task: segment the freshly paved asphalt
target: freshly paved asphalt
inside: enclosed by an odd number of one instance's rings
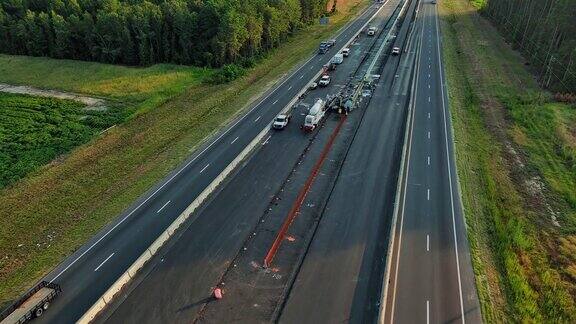
[[[97,235],[48,275],[45,279],[61,284],[63,292],[39,322],[71,323],[77,320],[194,199],[244,148],[309,81],[336,52],[378,9],[380,5],[374,4],[343,29],[337,37],[336,46],[324,55],[314,55],[306,62],[266,95],[243,116],[217,134],[214,139],[206,143],[178,169],[144,195],[114,222],[110,224]],[[236,229],[226,232],[228,225],[238,229],[247,224],[227,222],[226,215],[214,214],[215,219],[208,231],[200,234],[210,237],[222,232],[229,240],[233,240]],[[274,174],[267,174],[256,168],[254,172],[260,176],[260,184],[265,187],[274,185]],[[260,192],[234,192],[238,196],[259,196]],[[273,164],[283,155],[274,155],[268,163]],[[287,160],[292,158],[292,153],[287,149],[284,153]],[[230,201],[227,205],[232,213],[236,206]],[[223,266],[217,262],[225,260],[209,260],[215,266]],[[283,143],[278,135],[278,145],[289,145],[289,141]],[[261,197],[260,201],[267,201],[266,197]]]
[[[411,72],[415,55],[408,51],[399,56],[389,56],[382,71],[380,80],[344,162],[343,166],[318,228],[293,287],[280,319],[281,323],[366,323],[375,322],[379,313],[380,294],[398,174],[402,150]],[[394,42],[394,46],[405,48],[412,14],[415,6],[414,0],[408,7],[407,14]]]
[[[446,87],[441,60],[441,44],[436,7],[428,0],[421,2],[417,23],[420,49],[417,61],[417,73],[413,120],[410,138],[407,173],[402,186],[404,196],[401,202],[394,245],[390,280],[384,317],[384,323],[480,323],[481,317],[467,241],[466,230],[459,195]]]

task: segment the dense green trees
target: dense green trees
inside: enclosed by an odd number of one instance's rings
[[[162,62],[208,66],[217,66],[249,59],[281,43],[287,36],[301,25],[310,23],[325,13],[328,0],[1,0],[0,5],[0,51],[4,53],[88,60],[135,65],[146,65]]]
[[[512,40],[524,53],[526,57],[538,70],[540,83],[545,86],[557,91],[576,93],[576,1],[572,0],[472,0],[477,4],[481,6],[484,13],[497,23],[503,31],[505,36]]]

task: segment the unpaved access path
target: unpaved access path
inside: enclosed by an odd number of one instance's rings
[[[20,85],[13,85],[2,83],[0,83],[0,92],[12,93],[17,94],[23,94],[61,99],[73,100],[82,103],[86,105],[85,109],[90,110],[106,110],[107,108],[105,100],[99,98],[95,98],[77,94],[75,93],[52,90],[41,89],[33,87]]]

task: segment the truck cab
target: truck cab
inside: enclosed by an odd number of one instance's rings
[[[273,128],[279,130],[283,129],[288,125],[290,118],[291,117],[285,114],[280,114],[276,116],[272,125]]]

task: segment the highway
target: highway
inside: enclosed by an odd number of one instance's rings
[[[410,124],[404,177],[401,181],[400,203],[393,244],[390,274],[383,305],[381,323],[481,323],[481,317],[467,241],[466,230],[459,194],[447,94],[442,62],[440,33],[436,6],[429,1],[421,1],[417,22],[419,38],[419,47],[416,66],[415,92],[413,96],[412,117]]]
[[[411,74],[415,53],[407,51],[399,56],[389,56],[382,70],[381,77],[352,144],[308,252],[294,284],[280,319],[280,323],[368,323],[377,321],[389,232],[403,141]],[[411,0],[407,5],[407,14],[392,45],[405,49],[407,45],[408,33],[416,2]]]
[[[84,313],[136,259],[188,206],[270,122],[310,80],[335,53],[346,42],[378,11],[381,5],[373,4],[358,17],[342,29],[336,40],[336,46],[324,55],[313,55],[268,92],[242,115],[225,127],[210,140],[206,141],[192,156],[163,180],[152,188],[121,215],[43,279],[61,284],[63,292],[39,322],[72,323],[81,317]],[[232,251],[243,241],[251,221],[240,219],[233,220],[229,218],[249,198],[261,204],[268,204],[270,191],[281,185],[282,179],[273,167],[266,171],[259,166],[247,162],[240,172],[253,173],[258,185],[269,190],[235,191],[234,186],[225,186],[221,192],[237,198],[224,204],[205,206],[190,219],[188,225],[193,224],[188,230],[194,230],[189,246],[201,247],[195,253],[209,265],[200,272],[219,271],[229,262],[228,255],[209,254],[214,246],[208,242],[221,238],[222,248]],[[296,162],[297,156],[289,147],[295,144],[289,140],[283,141],[282,136],[288,137],[288,133],[268,138],[262,143],[265,149],[277,145],[286,149],[278,150],[264,158],[263,165],[275,166],[279,159],[285,159],[290,168],[290,161]],[[196,220],[202,221],[202,212],[209,220],[205,228],[201,227],[195,230]],[[201,275],[188,282],[191,286],[205,284]],[[211,208],[224,208],[225,211],[211,212]],[[164,287],[169,290],[181,287]]]
[[[257,322],[270,320],[278,303],[283,297],[284,286],[294,264],[288,262],[287,257],[279,257],[274,265],[280,270],[273,275],[261,268],[262,259],[290,204],[327,139],[338,122],[331,116],[319,133],[305,134],[298,128],[307,110],[316,98],[322,98],[343,88],[375,41],[375,37],[360,36],[351,46],[351,54],[332,74],[331,86],[312,91],[297,104],[292,123],[287,129],[273,134],[267,141],[207,205],[163,254],[150,263],[136,281],[101,318],[100,322],[117,323],[147,323],[166,322],[175,323],[195,321],[220,322],[243,321]],[[382,28],[398,4],[399,0],[391,0],[371,24]],[[211,290],[220,282],[225,282],[226,298],[216,303],[210,303]],[[321,202],[323,190],[316,190],[311,196]],[[316,206],[309,209],[318,208],[319,204],[311,204],[307,200],[307,206]],[[157,307],[158,299],[162,301],[162,307]],[[154,298],[150,298],[150,291],[154,291]],[[299,221],[305,220],[304,215],[300,215]],[[359,118],[358,114],[352,114],[352,118]],[[352,129],[343,132],[352,133]]]

